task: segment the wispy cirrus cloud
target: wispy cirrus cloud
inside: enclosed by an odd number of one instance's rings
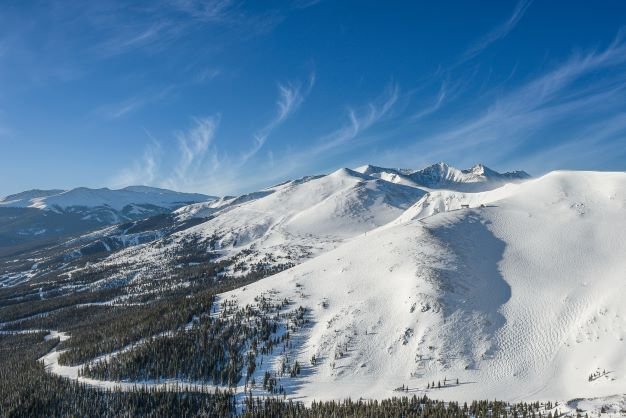
[[[168,86],[166,87],[155,91],[151,91],[133,96],[116,103],[113,103],[101,106],[96,109],[95,113],[106,119],[118,119],[126,116],[152,103],[155,103],[165,99],[172,93],[176,86]]]
[[[162,5],[168,5],[194,18],[204,21],[221,21],[230,19],[234,13],[234,9],[236,9],[236,2],[232,0],[165,0]]]
[[[418,120],[428,116],[438,111],[442,106],[444,102],[447,98],[449,94],[447,84],[443,82],[434,100],[430,105],[420,108],[412,117],[413,120]]]
[[[152,52],[162,50],[179,41],[191,32],[214,28],[217,34],[224,35],[227,31],[237,38],[253,36],[268,32],[283,19],[277,11],[269,11],[252,15],[243,9],[241,0],[161,0],[144,5],[128,8],[115,3],[111,6],[94,6],[84,11],[85,17],[91,21],[101,34],[102,41],[94,45],[94,50],[104,58],[142,49],[147,49]]]
[[[148,184],[180,190],[203,191],[210,193],[226,193],[236,187],[237,180],[248,163],[262,148],[272,133],[276,129],[298,110],[312,89],[315,83],[315,76],[313,72],[305,83],[292,82],[278,83],[278,92],[275,113],[269,122],[254,133],[252,148],[239,155],[230,155],[220,150],[216,141],[221,115],[217,115],[192,119],[193,125],[188,130],[176,132],[174,136],[177,142],[176,153],[167,157],[162,154],[162,142],[149,135],[150,141],[145,150],[143,155],[111,180],[112,185],[117,187],[135,184]]]
[[[540,171],[574,161],[584,163],[585,153],[581,150],[590,144],[596,144],[594,149],[612,149],[613,146],[603,147],[611,141],[617,141],[626,147],[624,132],[626,121],[623,117],[613,117],[626,111],[626,105],[623,100],[626,89],[626,45],[622,31],[607,48],[575,53],[567,60],[513,88],[505,91],[490,92],[467,103],[465,108],[482,110],[447,118],[443,124],[437,125],[417,137],[412,147],[388,151],[383,160],[403,163],[424,163],[436,160],[459,160],[463,163],[479,158],[489,161],[499,161],[505,164],[521,164],[526,169]],[[534,144],[542,144],[530,157],[520,158],[522,148]],[[585,133],[585,141],[580,136],[581,132]],[[570,154],[563,153],[570,149]]]
[[[508,35],[516,26],[522,18],[531,4],[533,0],[520,0],[517,4],[511,16],[504,22],[489,32],[467,49],[460,59],[461,63],[467,61],[475,57],[492,44]]]
[[[205,68],[197,73],[195,77],[194,76],[194,81],[197,83],[203,83],[208,82],[213,80],[222,74],[221,70],[217,68]]]
[[[220,121],[220,114],[207,117],[192,118],[192,127],[184,131],[175,132],[174,137],[176,141],[175,153],[164,154],[162,142],[158,140],[147,131],[145,131],[150,140],[140,158],[133,161],[130,166],[122,170],[110,180],[111,185],[115,187],[134,185],[150,185],[170,188],[178,190],[206,190],[202,186],[201,181],[220,168],[217,159],[217,150],[213,143]]]
[[[596,169],[600,166],[610,166],[612,162],[626,159],[626,113],[618,113],[618,114],[580,128],[580,131],[568,134],[566,141],[562,141],[541,152],[533,153],[519,159],[520,166],[527,167],[542,168],[543,170],[558,169],[565,167],[575,167],[579,169]]]
[[[187,131],[175,133],[179,146],[179,157],[172,174],[168,175],[164,182],[169,187],[188,189],[189,186],[193,186],[198,179],[207,174],[207,164],[215,163],[216,155],[216,151],[210,148],[215,138],[221,117],[217,114],[216,116],[200,118],[194,118],[194,126]]]
[[[293,3],[293,7],[300,9],[303,9],[314,6],[322,2],[322,0],[294,0]]]
[[[133,161],[130,167],[125,168],[115,175],[110,181],[112,187],[122,187],[134,185],[160,185],[159,180],[159,167],[162,156],[162,151],[160,143],[146,131],[146,133],[150,140],[149,144],[145,146],[144,152],[141,157]]]
[[[306,83],[279,83],[274,117],[254,134],[252,147],[245,153],[238,155],[230,155],[220,150],[217,138],[220,116],[193,119],[193,126],[187,130],[175,134],[178,144],[176,155],[166,158],[161,151],[162,147],[160,142],[152,138],[143,156],[111,181],[114,186],[134,184],[148,184],[180,190],[200,191],[212,194],[230,194],[268,185],[291,175],[298,175],[303,168],[313,169],[321,157],[344,152],[364,144],[355,143],[360,137],[382,122],[394,117],[393,112],[401,96],[398,85],[390,84],[380,96],[363,105],[348,107],[344,122],[334,130],[306,141],[310,145],[299,150],[268,151],[262,160],[255,158],[272,132],[297,111],[315,84],[315,75],[311,74]],[[249,164],[254,157],[254,164]]]
[[[101,62],[117,59],[127,54],[138,53],[153,57],[159,55],[163,61],[172,61],[185,50],[199,54],[192,41],[195,37],[201,35],[212,38],[199,52],[208,56],[225,47],[272,31],[284,18],[284,9],[270,7],[253,11],[243,5],[242,0],[160,0],[130,4],[117,0],[94,2],[71,2],[60,0],[50,0],[45,7],[14,7],[9,4],[0,6],[0,38],[4,37],[0,49],[10,52],[10,56],[33,73],[31,77],[38,82],[49,79],[73,80],[94,71]]]
[[[272,131],[283,123],[298,109],[312,89],[315,83],[315,74],[312,72],[305,86],[299,83],[279,83],[278,88],[279,94],[276,103],[276,114],[269,122],[254,134],[253,145],[251,149],[242,154],[239,165],[243,165],[251,158],[258,153],[261,148],[263,147]]]
[[[347,113],[348,122],[334,131],[319,138],[313,141],[315,145],[310,149],[306,151],[306,154],[318,154],[338,148],[346,144],[389,115],[390,112],[399,99],[399,89],[397,85],[391,83],[382,95],[361,108],[357,109],[349,107]]]
[[[308,175],[320,165],[320,159],[326,160],[332,155],[336,155],[352,151],[366,144],[357,142],[360,138],[381,123],[394,117],[393,112],[401,97],[400,88],[395,84],[390,84],[381,95],[362,105],[348,107],[344,121],[335,129],[325,134],[303,141],[309,145],[297,150],[287,150],[282,154],[270,153],[266,161],[260,162],[261,170],[257,168],[253,174],[245,172],[240,172],[228,183],[232,190],[248,190],[281,181],[288,177],[302,175],[303,169]],[[379,136],[376,140],[384,140],[384,136]]]

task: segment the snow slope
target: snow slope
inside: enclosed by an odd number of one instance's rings
[[[390,222],[396,218],[425,194],[423,190],[389,182],[364,175],[348,169],[340,169],[330,175],[309,177],[284,183],[256,193],[235,198],[226,198],[210,203],[181,208],[176,213],[181,220],[197,217],[212,216],[207,221],[175,234],[166,246],[159,242],[138,251],[126,252],[112,257],[126,262],[130,257],[138,262],[150,262],[160,257],[172,247],[179,247],[183,241],[193,240],[198,244],[203,243],[208,250],[216,251],[226,258],[242,253],[241,260],[249,265],[258,262],[265,264],[296,263],[334,248],[352,238]]]
[[[543,177],[476,196],[467,193],[458,199],[484,205],[464,210],[451,205],[429,215],[423,213],[424,199],[391,223],[358,236],[343,245],[284,272],[224,295],[224,299],[234,298],[242,305],[252,303],[260,293],[281,300],[286,297],[310,310],[312,326],[298,336],[300,343],[286,353],[306,365],[302,375],[289,385],[290,395],[305,400],[394,396],[394,388],[407,384],[410,393],[427,393],[431,397],[464,400],[478,399],[533,400],[605,396],[626,392],[626,342],[626,304],[622,303],[626,288],[626,173],[554,172]],[[444,382],[448,383],[441,389],[426,389],[429,382]],[[589,375],[599,370],[602,376],[589,382]],[[315,356],[316,366],[309,362]]]
[[[391,183],[360,174],[348,169],[341,169],[326,176],[283,184],[267,195],[227,210],[205,223],[194,228],[205,235],[218,235],[220,248],[255,245],[256,248],[265,248],[272,252],[282,253],[298,246],[302,252],[312,251],[317,253],[317,247],[334,246],[340,242],[387,223],[394,219],[424,194],[422,190]]]
[[[209,202],[203,202],[182,207],[175,212],[178,219],[207,218],[206,222],[182,232],[168,245],[164,246],[160,243],[137,252],[119,254],[121,259],[131,258],[140,263],[148,263],[159,258],[167,248],[181,246],[181,242],[190,240],[204,244],[208,251],[217,251],[224,257],[239,256],[242,265],[260,264],[268,266],[300,262],[328,251],[361,234],[391,222],[428,192],[440,188],[458,190],[491,190],[504,183],[529,176],[522,172],[500,174],[479,164],[468,170],[458,170],[442,162],[421,170],[398,170],[367,166],[352,170],[344,168],[328,175],[310,176],[280,184],[257,192],[235,197],[226,197]],[[451,193],[445,189],[440,193]]]

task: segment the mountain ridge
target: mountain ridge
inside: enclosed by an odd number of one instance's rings
[[[500,173],[487,167],[480,163],[475,165],[468,169],[458,169],[444,162],[440,162],[421,169],[403,169],[387,168],[370,165],[361,166],[354,170],[364,174],[385,179],[389,181],[411,184],[418,187],[435,188],[449,188],[457,190],[476,191],[481,191],[487,188],[494,188],[506,182],[527,180],[532,176],[522,170]]]
[[[190,193],[176,192],[171,190],[146,186],[129,186],[121,189],[100,188],[96,189],[84,187],[79,187],[68,190],[57,189],[47,190],[34,189],[7,196],[0,200],[0,207],[30,207],[42,209],[49,209],[56,206],[64,209],[72,206],[87,207],[108,206],[118,210],[130,204],[138,204],[169,205],[174,206],[183,203],[194,203],[200,201],[215,199],[215,197],[197,193]]]

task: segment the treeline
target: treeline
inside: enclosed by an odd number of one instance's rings
[[[209,311],[214,302],[213,292],[205,291],[189,297],[182,297],[160,300],[144,305],[124,307],[113,307],[110,314],[103,318],[97,318],[79,329],[73,330],[72,337],[64,342],[61,348],[66,349],[59,357],[59,364],[75,365],[122,348],[143,338],[182,327],[191,321],[193,317]]]
[[[168,332],[175,332],[190,323],[194,317],[210,313],[215,299],[215,294],[222,293],[248,284],[258,279],[245,276],[221,281],[209,279],[199,279],[184,287],[167,288],[138,305],[110,306],[106,313],[97,316],[93,315],[88,321],[81,321],[77,326],[69,328],[61,322],[56,329],[70,332],[72,337],[62,343],[62,349],[68,349],[58,358],[61,364],[76,365],[127,346],[145,338]],[[38,321],[31,321],[29,326],[36,330],[39,326]],[[22,330],[25,324],[20,324]],[[129,300],[137,302],[135,298]]]
[[[79,304],[92,303],[110,299],[121,294],[120,289],[109,288],[111,289],[101,289],[94,291],[66,292],[52,296],[48,295],[42,300],[37,292],[37,296],[29,295],[22,300],[19,296],[15,299],[7,301],[0,300],[0,322],[8,322],[22,319],[56,310],[70,307]]]
[[[431,417],[435,418],[476,417],[491,417],[556,418],[562,415],[557,410],[545,412],[552,408],[553,404],[541,405],[537,403],[524,403],[512,404],[496,401],[474,401],[470,404],[465,403],[462,405],[456,402],[444,402],[430,399],[426,396],[398,397],[381,400],[360,400],[356,401],[348,400],[340,401],[314,402],[308,407],[298,402],[286,401],[279,398],[267,398],[263,399],[250,397],[245,398],[243,411],[240,416],[247,418],[277,417],[288,418],[318,418],[322,417],[345,418],[373,417],[378,418],[418,418]]]
[[[0,416],[5,417],[142,417],[234,417],[236,412],[235,397],[228,392],[201,393],[179,392],[167,392],[160,390],[105,391],[94,389],[73,381],[46,373],[43,364],[35,361],[57,344],[58,340],[45,341],[43,333],[15,335],[0,335]]]
[[[276,347],[285,348],[289,343],[291,332],[295,331],[307,322],[305,309],[301,307],[290,311],[283,311],[291,304],[286,300],[272,302],[261,296],[257,305],[241,308],[231,301],[225,301],[219,314],[215,316],[204,315],[197,318],[189,329],[180,329],[171,334],[151,338],[131,349],[112,357],[85,365],[81,370],[81,375],[106,380],[144,380],[179,379],[189,381],[202,381],[221,385],[236,386],[245,374],[245,385],[256,385],[254,374],[263,356],[271,355]],[[289,373],[293,377],[300,372],[300,365],[296,362],[289,371],[285,365],[281,373]],[[263,387],[273,393],[274,385],[270,384],[266,375]]]
[[[159,285],[151,284],[149,293],[133,293],[138,289],[125,287],[73,293],[49,299],[31,300],[35,284],[20,287],[11,292],[4,292],[4,296],[10,300],[24,296],[28,296],[24,302],[0,308],[0,321],[21,318],[18,322],[1,324],[7,330],[52,329],[71,333],[72,338],[62,343],[61,349],[68,349],[60,357],[60,364],[75,365],[122,348],[144,338],[167,332],[173,332],[189,323],[193,317],[209,312],[214,301],[214,295],[246,285],[259,279],[257,274],[235,277],[224,277],[217,279],[213,275],[217,269],[224,268],[222,263],[212,263],[208,265],[177,269],[176,278],[155,280]],[[45,288],[50,292],[55,290],[49,285]],[[67,286],[67,282],[63,279],[60,284]],[[77,282],[85,280],[76,276]],[[102,272],[94,273],[99,278]],[[0,299],[0,306],[5,303]]]

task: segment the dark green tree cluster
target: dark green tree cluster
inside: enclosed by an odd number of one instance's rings
[[[64,342],[62,348],[67,349],[59,356],[59,364],[76,365],[104,354],[120,349],[140,340],[146,336],[154,335],[184,326],[196,315],[209,312],[214,301],[214,295],[209,292],[204,292],[190,297],[181,297],[174,300],[159,300],[144,306],[123,308],[125,315],[115,315],[115,322],[109,318],[98,320],[79,330],[74,330],[71,338]]]
[[[97,390],[67,379],[48,374],[43,365],[36,360],[57,344],[58,340],[44,340],[45,333],[33,333],[16,335],[0,335],[0,416],[5,417],[162,417],[178,416],[185,417],[234,417],[236,413],[236,398],[228,392],[195,393],[187,392],[167,392],[160,390],[146,390],[140,389],[128,391]]]
[[[194,320],[190,328],[182,328],[173,333],[152,338],[131,349],[112,357],[86,365],[80,370],[83,376],[107,380],[150,380],[177,379],[195,382],[199,381],[231,386],[237,385],[242,378],[245,370],[246,386],[251,383],[258,365],[257,356],[271,355],[276,347],[289,345],[290,331],[294,331],[305,324],[305,309],[301,307],[291,311],[281,312],[291,304],[286,300],[273,304],[267,298],[261,297],[259,305],[240,308],[232,301],[224,301],[219,315],[201,315]],[[296,361],[288,371],[286,364],[283,371],[288,373],[293,377],[300,373],[301,365]]]
[[[286,401],[279,397],[267,398],[256,398],[249,396],[245,398],[241,416],[248,418],[278,417],[291,418],[301,417],[306,418],[331,417],[338,418],[378,417],[383,418],[422,418],[426,417],[441,418],[451,418],[462,417],[466,418],[493,417],[505,418],[509,417],[518,418],[554,418],[560,415],[546,410],[552,409],[553,404],[526,403],[512,404],[496,401],[474,401],[469,406],[466,402],[462,405],[456,402],[444,402],[431,399],[426,396],[397,397],[381,400],[350,400],[338,401],[314,402],[308,407],[298,402]]]

